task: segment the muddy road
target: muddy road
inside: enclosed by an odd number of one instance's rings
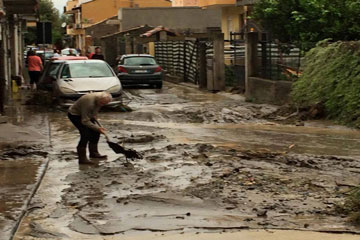
[[[241,96],[228,93],[214,94],[200,91],[188,86],[166,83],[163,90],[145,89],[127,90],[132,99],[129,105],[134,111],[128,112],[103,111],[99,117],[114,141],[139,151],[144,155],[144,159],[126,162],[124,156],[113,154],[102,137],[100,145],[101,152],[109,156],[107,160],[99,161],[96,166],[78,166],[74,150],[78,139],[78,134],[67,119],[65,112],[55,111],[48,114],[52,147],[49,153],[50,163],[39,189],[32,201],[27,215],[23,220],[14,239],[112,239],[147,233],[195,233],[237,231],[244,229],[279,229],[313,231],[360,233],[360,229],[349,224],[344,216],[335,212],[336,204],[341,203],[351,188],[360,184],[360,131],[331,126],[320,122],[308,122],[303,126],[283,125],[266,120],[266,116],[277,110],[275,106],[247,103]]]

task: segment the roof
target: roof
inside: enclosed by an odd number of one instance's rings
[[[134,31],[135,31],[146,28],[154,28],[151,26],[146,25],[142,25],[140,26],[139,26],[125,30],[117,32],[112,34],[106,35],[100,38],[103,38],[101,39],[114,36],[120,34],[128,33]]]
[[[113,16],[103,20],[96,23],[94,23],[83,28],[86,28],[84,29],[92,27],[96,25],[101,24],[113,19],[117,19],[117,15],[115,15]]]
[[[96,62],[100,62],[107,63],[103,60],[97,59],[90,59],[86,58],[86,59],[70,59],[64,60],[69,63],[74,63],[79,62],[79,60],[83,61],[81,62],[83,63]]]
[[[52,57],[51,60],[87,60],[88,58],[84,56],[62,56],[58,57]]]
[[[150,37],[159,32],[165,31],[169,35],[176,36],[176,33],[172,31],[169,31],[171,30],[162,26],[159,26],[145,33],[140,35],[140,37]]]
[[[154,57],[152,55],[148,54],[126,54],[122,55],[122,57]]]

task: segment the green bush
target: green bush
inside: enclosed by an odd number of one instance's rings
[[[225,65],[225,82],[226,86],[234,86],[235,84],[235,75],[234,70],[232,66]]]
[[[293,101],[300,107],[306,107],[321,104],[325,107],[326,114],[329,119],[334,119],[344,123],[351,124],[360,127],[360,41],[330,43],[326,41],[322,41],[314,48],[309,51],[305,56],[302,76],[294,83],[291,95]]]
[[[360,225],[360,187],[355,187],[351,192],[344,203],[337,206],[337,212],[341,214],[345,214],[349,216],[349,220],[356,225]]]

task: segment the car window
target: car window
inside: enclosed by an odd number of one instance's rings
[[[112,71],[108,65],[104,62],[85,62],[87,63],[81,62],[83,63],[74,63],[65,65],[62,72],[62,76],[66,77],[77,78],[102,77],[112,77],[114,76]]]
[[[156,62],[154,58],[150,57],[129,57],[124,59],[124,65],[132,66],[145,65],[156,65]]]
[[[70,77],[70,72],[69,65],[67,64],[65,64],[62,70],[61,74],[61,78],[70,78],[71,76]]]
[[[49,68],[48,71],[48,75],[51,76],[56,77],[58,71],[60,66],[60,63],[52,63]]]

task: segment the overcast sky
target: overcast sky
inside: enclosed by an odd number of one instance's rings
[[[66,4],[67,0],[52,0],[52,3],[53,1],[55,7],[60,11],[60,14],[64,13],[63,12],[64,6],[66,6]]]

